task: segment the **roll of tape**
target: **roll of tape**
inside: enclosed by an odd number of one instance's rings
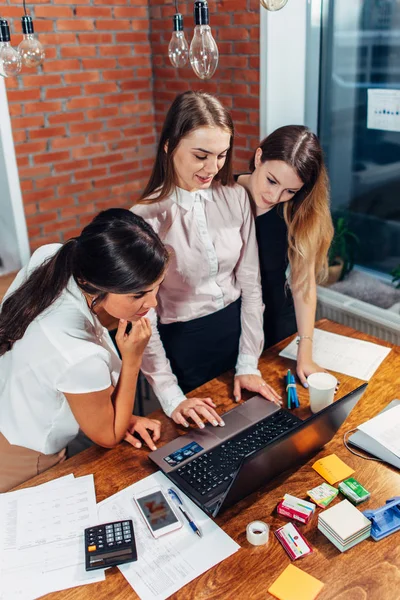
[[[246,534],[248,542],[255,546],[262,545],[267,543],[269,538],[269,526],[265,522],[259,521],[255,521],[248,524],[246,530]]]

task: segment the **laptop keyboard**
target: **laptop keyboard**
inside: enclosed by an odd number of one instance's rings
[[[282,434],[296,427],[302,421],[295,416],[282,409],[275,413],[215,448],[201,455],[175,471],[182,479],[203,496],[223,484],[227,487],[244,457],[264,447]]]

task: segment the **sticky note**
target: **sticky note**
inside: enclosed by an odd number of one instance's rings
[[[354,473],[354,470],[352,469],[338,457],[334,453],[317,461],[312,466],[312,468],[331,484],[344,480]]]
[[[269,593],[280,600],[314,600],[322,589],[324,585],[324,583],[293,565],[289,565],[274,582],[268,590]]]

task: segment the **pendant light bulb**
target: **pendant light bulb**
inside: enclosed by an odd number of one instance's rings
[[[10,44],[10,31],[8,23],[6,19],[0,19],[0,74],[6,77],[17,75],[20,71],[22,66],[19,54]]]
[[[188,62],[189,50],[188,44],[183,29],[183,18],[180,13],[176,13],[173,17],[173,27],[174,27],[171,39],[168,48],[168,53],[171,64],[176,68],[181,68]]]
[[[34,30],[32,18],[26,15],[21,18],[23,38],[18,47],[18,51],[21,57],[22,63],[29,68],[36,68],[41,65],[45,57],[45,53],[41,44],[34,36]]]
[[[196,0],[194,4],[194,13],[195,25],[193,38],[190,47],[190,62],[193,70],[200,79],[210,79],[213,75],[218,65],[219,54],[217,45],[212,35],[209,23],[209,16],[207,0]]]
[[[260,4],[266,9],[270,11],[276,11],[280,10],[287,4],[288,0],[260,0]]]

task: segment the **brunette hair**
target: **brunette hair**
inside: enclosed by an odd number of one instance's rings
[[[224,185],[233,185],[232,164],[232,153],[234,134],[234,126],[229,112],[220,102],[217,98],[207,93],[194,91],[187,91],[177,96],[168,111],[162,130],[153,169],[149,180],[140,198],[138,203],[153,203],[162,200],[168,196],[176,184],[176,179],[173,158],[174,153],[180,141],[191,132],[201,127],[217,127],[229,131],[231,137],[231,141],[224,165],[214,179]]]
[[[16,341],[21,339],[30,323],[51,305],[62,294],[72,276],[81,290],[95,296],[90,309],[110,293],[121,294],[136,293],[149,286],[159,279],[166,267],[168,260],[168,253],[158,236],[142,218],[125,209],[116,208],[101,212],[84,228],[79,236],[69,240],[51,257],[32,271],[24,283],[5,299],[0,314],[0,356],[10,350]]]
[[[308,272],[308,265],[315,261],[315,274],[318,283],[326,278],[328,266],[327,256],[334,232],[330,210],[329,189],[329,184],[321,146],[317,136],[305,126],[289,125],[277,129],[263,140],[259,146],[261,150],[261,163],[274,160],[283,161],[294,169],[296,173],[303,183],[303,187],[294,195],[293,199],[283,204],[283,214],[288,230],[288,254],[291,271],[291,281],[294,288],[302,289],[306,297],[310,284]],[[255,169],[255,152],[249,164],[252,173]]]

